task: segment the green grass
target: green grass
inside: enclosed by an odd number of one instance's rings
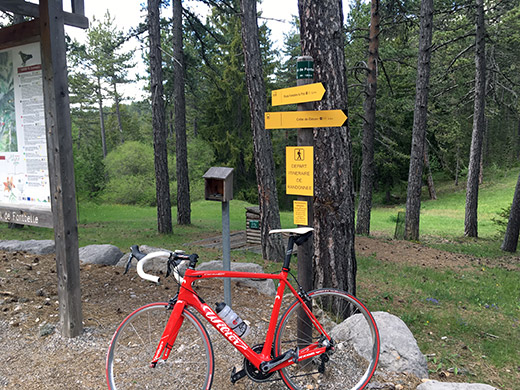
[[[449,370],[457,372],[460,381],[491,383],[505,389],[513,389],[520,378],[518,371],[520,332],[520,298],[519,294],[520,278],[517,272],[499,268],[469,267],[458,270],[434,270],[430,268],[383,263],[373,258],[358,258],[358,293],[372,311],[383,310],[399,316],[408,326],[416,338],[422,352],[430,357],[430,367],[432,376]]]
[[[431,375],[436,378],[446,374],[452,375],[445,380],[489,383],[504,389],[518,389],[520,381],[520,348],[520,278],[517,254],[509,254],[499,250],[504,236],[493,221],[501,210],[508,207],[512,201],[519,170],[491,174],[479,189],[478,225],[479,239],[464,237],[464,222],[465,192],[463,186],[458,188],[451,183],[441,183],[437,188],[438,199],[434,201],[424,199],[421,206],[420,239],[422,243],[440,249],[487,259],[486,266],[478,265],[457,269],[436,269],[384,263],[371,258],[358,257],[358,294],[365,300],[372,311],[383,310],[397,315],[406,322],[417,340],[421,351],[428,356]],[[376,207],[372,212],[371,230],[374,234],[391,239],[394,233],[397,213],[404,210],[404,204],[390,207]],[[509,262],[511,267],[504,268]]]
[[[157,234],[157,217],[155,208],[122,205],[98,204],[91,202],[78,202],[78,225],[79,247],[94,244],[112,244],[124,251],[134,244],[142,244],[169,249],[176,249],[180,247],[190,249],[185,244],[213,236],[222,235],[222,206],[221,202],[199,201],[191,204],[192,214],[192,224],[187,226],[180,226],[176,224],[176,208],[172,209],[173,233],[169,235]],[[0,239],[26,240],[31,239],[55,239],[52,229],[41,228],[26,226],[22,229],[8,229],[7,224],[1,223],[0,228]],[[245,208],[252,205],[242,201],[232,200],[230,204],[230,231],[244,230],[246,225]],[[292,226],[292,214],[283,212],[281,216],[283,226]]]
[[[437,183],[437,200],[428,200],[426,188],[423,192],[423,200],[421,204],[420,229],[420,240],[433,247],[454,252],[469,254],[480,257],[495,257],[505,255],[500,249],[503,237],[497,225],[493,221],[503,209],[508,207],[512,201],[518,175],[518,169],[502,172],[491,172],[485,179],[479,190],[478,219],[478,239],[469,239],[464,237],[465,191],[464,183],[455,186],[453,182],[443,182]],[[405,205],[397,205],[385,207],[376,207],[372,210],[371,227],[371,232],[383,237],[392,238],[394,234],[397,214],[401,211],[405,211]]]

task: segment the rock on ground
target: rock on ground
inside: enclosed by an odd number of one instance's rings
[[[417,390],[499,390],[492,386],[485,384],[456,383],[443,382],[433,381],[428,381],[423,383],[417,387]]]
[[[30,240],[26,241],[10,240],[0,240],[0,250],[5,251],[11,252],[20,251],[25,251],[32,254],[49,254],[55,252],[55,244],[53,240]]]
[[[83,247],[79,248],[79,258],[82,263],[92,264],[113,265],[117,264],[123,255],[123,253],[114,245],[105,244],[103,245],[90,245]]]
[[[380,336],[380,354],[378,366],[378,371],[383,371],[401,373],[410,373],[420,378],[428,378],[427,360],[421,352],[413,335],[406,325],[400,318],[385,312],[374,312],[373,315],[379,330]],[[347,319],[333,330],[333,337],[337,337],[351,341],[359,354],[368,359],[370,356],[370,352],[366,346],[369,345],[370,332],[361,314],[357,314]]]

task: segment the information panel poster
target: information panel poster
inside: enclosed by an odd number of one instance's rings
[[[21,46],[14,47],[0,51],[0,217],[0,221],[40,226],[48,226],[51,206],[46,140],[40,43],[32,43]]]

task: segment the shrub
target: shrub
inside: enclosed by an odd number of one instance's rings
[[[497,226],[498,230],[502,235],[505,234],[510,214],[512,205],[511,203],[508,207],[504,208],[503,208],[497,213],[497,217],[492,217],[491,219],[493,223]]]
[[[146,206],[156,206],[155,187],[154,152],[153,147],[134,141],[129,141],[121,145],[107,155],[105,162],[108,180],[102,196],[103,200],[111,203],[124,204],[130,204]]]

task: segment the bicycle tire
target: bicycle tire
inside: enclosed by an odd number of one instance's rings
[[[184,320],[170,355],[166,362],[160,361],[155,368],[149,367],[171,312],[167,303],[159,302],[146,305],[136,310],[124,319],[114,334],[107,354],[106,367],[106,377],[109,390],[148,389],[198,389],[209,390],[212,384],[214,365],[214,358],[213,349],[206,329],[195,315],[185,308],[183,314]],[[201,373],[201,367],[205,363],[205,370]]]
[[[375,372],[379,356],[380,345],[378,329],[374,319],[371,314],[359,300],[345,292],[333,289],[319,289],[309,293],[311,310],[325,330],[334,340],[334,348],[323,354],[303,360],[280,370],[280,374],[284,382],[290,390],[324,389],[360,390],[366,386]],[[303,348],[313,342],[323,340],[322,334],[313,326],[308,315],[304,312],[300,302],[296,300],[285,312],[280,319],[275,338],[275,350],[280,354],[297,347]],[[298,330],[298,323],[302,324],[312,331],[312,335],[304,332],[302,338],[302,329]]]

